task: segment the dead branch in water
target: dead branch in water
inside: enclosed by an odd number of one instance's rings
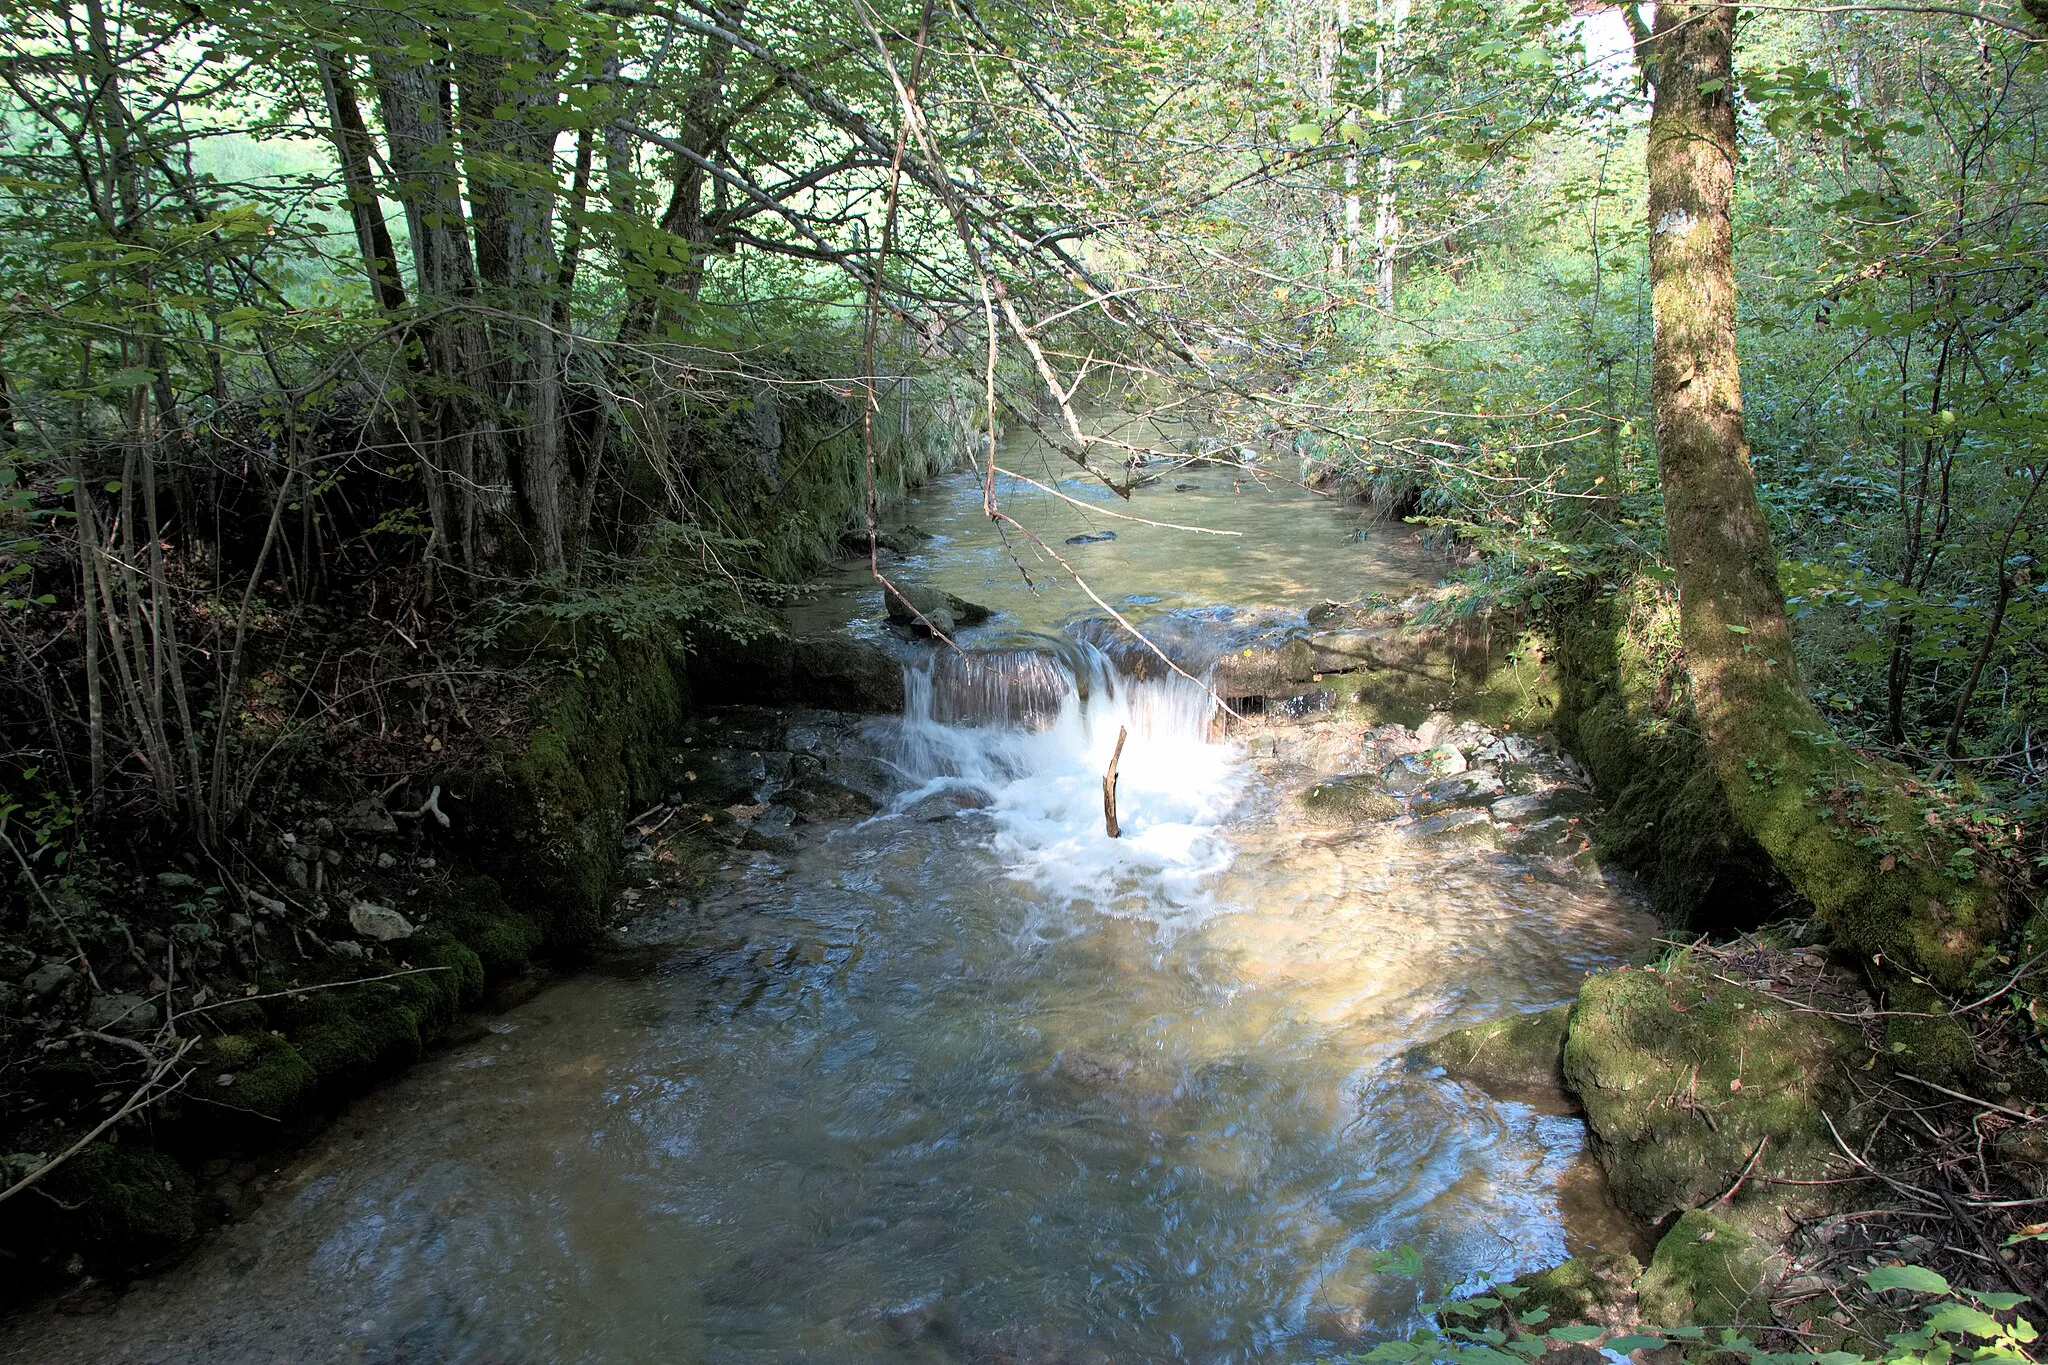
[[[1120,837],[1116,795],[1120,757],[1127,735],[1127,728],[1120,726],[1118,738],[1109,764],[1102,781],[1106,832],[1109,838],[1115,839]]]

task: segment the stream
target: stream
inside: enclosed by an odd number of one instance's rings
[[[1584,1126],[1554,1097],[1492,1098],[1406,1060],[1411,1046],[1453,1028],[1570,999],[1584,975],[1641,954],[1655,926],[1630,889],[1503,853],[1405,840],[1398,821],[1337,828],[1303,819],[1295,794],[1362,761],[1359,730],[1308,711],[1219,726],[1207,692],[1162,668],[1140,679],[1100,608],[1036,547],[990,530],[972,473],[934,483],[898,511],[928,537],[886,567],[996,609],[960,641],[1001,661],[977,673],[907,645],[906,715],[870,721],[816,712],[723,714],[707,743],[760,769],[765,791],[793,773],[819,773],[875,799],[875,814],[820,818],[735,849],[700,897],[638,907],[619,934],[637,965],[562,979],[348,1108],[309,1148],[277,1162],[263,1201],[177,1269],[133,1287],[98,1316],[32,1315],[0,1326],[0,1360],[48,1362],[953,1362],[959,1365],[1310,1361],[1415,1327],[1422,1301],[1628,1239],[1585,1152]],[[1189,669],[1325,600],[1414,593],[1435,573],[1407,533],[1294,487],[1226,467],[1180,468],[1121,503],[1019,439],[1005,460],[1085,506],[1004,479],[1005,503],[1120,612],[1145,622]],[[794,613],[801,627],[880,635],[880,595],[862,563],[837,568]],[[1121,840],[1103,833],[1101,776],[1121,728]],[[1110,512],[1242,532],[1223,538],[1116,520]],[[1421,1254],[1419,1278],[1383,1260],[1401,1246]]]

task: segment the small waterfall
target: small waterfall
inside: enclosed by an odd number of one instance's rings
[[[1216,703],[1204,687],[1160,666],[1152,676],[1134,676],[1095,643],[1071,640],[1059,653],[1023,650],[937,655],[905,668],[906,707],[893,760],[917,785],[897,803],[901,811],[942,792],[985,811],[994,824],[993,846],[1013,874],[1064,901],[1164,920],[1200,907],[1204,885],[1229,865],[1232,852],[1220,826],[1242,789],[1235,745],[1211,739]],[[1111,840],[1104,829],[1100,782],[1122,729],[1127,734],[1119,767],[1119,810],[1124,837]]]

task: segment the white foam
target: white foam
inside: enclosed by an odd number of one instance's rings
[[[1222,824],[1244,788],[1235,744],[1210,739],[1216,703],[1205,689],[1177,675],[1145,680],[1119,674],[1103,652],[1083,643],[1057,665],[1066,685],[1055,716],[1038,725],[1004,716],[983,724],[938,721],[936,714],[961,715],[958,695],[935,696],[933,669],[926,663],[905,670],[906,707],[896,761],[916,785],[898,807],[949,787],[974,789],[986,796],[993,827],[990,844],[1011,876],[1030,884],[1056,905],[1143,916],[1167,926],[1204,915],[1207,885],[1230,865],[1233,853]],[[1105,830],[1101,783],[1121,727],[1128,732],[1119,766],[1118,806],[1122,837],[1111,840]]]

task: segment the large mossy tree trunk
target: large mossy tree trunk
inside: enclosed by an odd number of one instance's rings
[[[1745,433],[1738,365],[1731,203],[1738,159],[1733,64],[1735,5],[1663,0],[1646,57],[1655,95],[1648,141],[1650,256],[1654,329],[1652,399],[1670,548],[1679,589],[1682,640],[1706,745],[1736,817],[1841,939],[1878,961],[1953,987],[1966,979],[1988,939],[2002,927],[2002,897],[1989,869],[1975,866],[1905,771],[1860,755],[1837,740],[1811,703],[1795,667],[1791,632],[1765,512],[1756,490]]]

